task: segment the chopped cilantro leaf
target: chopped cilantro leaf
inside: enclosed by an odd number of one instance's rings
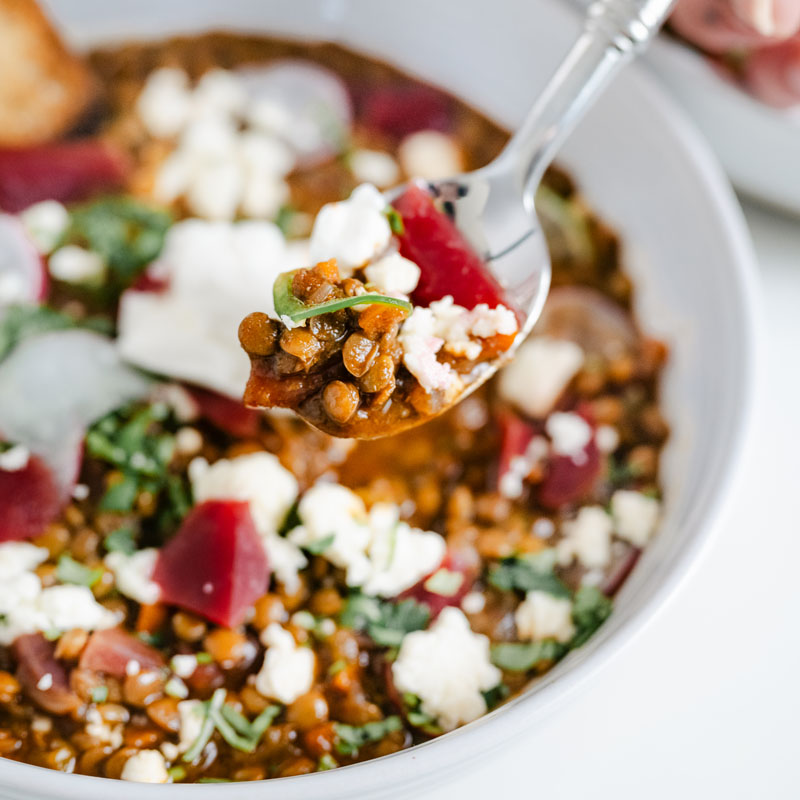
[[[305,550],[306,550],[313,555],[319,555],[329,548],[335,539],[335,534],[331,533],[323,538],[309,543],[303,546]]]
[[[325,753],[320,758],[317,766],[318,771],[324,771],[336,768],[338,764],[331,754]]]
[[[213,659],[209,652],[201,652],[196,653],[196,658],[197,664],[208,664],[212,663]]]
[[[175,766],[171,767],[167,770],[167,773],[173,782],[178,782],[182,780],[186,777],[186,769],[180,765]]]
[[[613,602],[595,587],[583,586],[576,592],[573,604],[572,618],[576,628],[576,632],[570,643],[570,647],[579,647],[585,643],[611,614],[613,607]]]
[[[121,527],[116,529],[107,535],[104,540],[104,546],[108,552],[122,552],[128,555],[133,554],[136,550],[135,531],[129,527]]]
[[[401,215],[393,206],[387,206],[384,212],[393,234],[400,236],[405,233],[404,223]]]
[[[384,601],[358,593],[352,593],[348,599],[340,616],[340,625],[357,630],[365,630],[375,643],[387,647],[399,646],[404,636],[408,633],[425,628],[430,618],[430,611],[428,607],[412,599],[408,599],[395,603]]]
[[[402,729],[402,722],[400,716],[391,716],[382,720],[368,723],[362,726],[352,726],[334,722],[334,728],[337,738],[335,748],[341,755],[354,755],[363,745],[382,740],[390,733]]]
[[[501,683],[489,690],[482,692],[485,701],[488,709],[490,710],[496,706],[510,694],[510,689],[506,684]]]
[[[568,648],[564,645],[552,639],[547,639],[539,642],[517,643],[519,642],[494,644],[491,649],[491,658],[493,663],[502,669],[509,671],[526,671],[544,662],[556,661],[562,657]]]
[[[91,689],[90,696],[92,702],[97,703],[104,703],[108,699],[109,691],[107,686],[98,686]]]
[[[503,591],[543,591],[558,597],[570,598],[570,590],[554,575],[552,564],[549,558],[543,558],[541,553],[534,556],[524,556],[505,559],[498,565],[491,568],[488,579],[490,584]]]
[[[67,554],[63,554],[59,559],[56,572],[57,579],[63,583],[67,583],[84,586],[91,588],[102,578],[104,571],[102,567],[92,569],[77,561]]]

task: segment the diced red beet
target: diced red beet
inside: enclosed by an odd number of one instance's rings
[[[615,559],[610,568],[605,579],[600,588],[603,593],[608,596],[613,596],[624,582],[636,564],[642,551],[638,548],[627,544],[624,553]]]
[[[79,663],[79,668],[92,670],[116,677],[125,677],[128,662],[136,661],[142,670],[159,669],[165,662],[159,651],[121,628],[110,628],[92,633],[81,655]]]
[[[166,291],[169,287],[169,281],[167,277],[156,274],[153,270],[146,269],[139,274],[131,286],[129,291],[149,292],[158,294]]]
[[[508,473],[513,459],[524,454],[533,438],[537,433],[537,429],[511,410],[503,410],[498,418],[498,425],[500,438],[499,455],[497,471],[497,485],[499,486],[503,476]]]
[[[55,643],[47,641],[40,633],[21,635],[13,642],[13,655],[17,662],[17,677],[28,697],[45,710],[51,713],[61,715],[70,713],[81,705],[80,698],[71,690],[65,668],[55,657]]]
[[[459,606],[463,598],[471,589],[480,572],[480,560],[475,550],[460,549],[458,550],[448,550],[441,564],[431,573],[400,595],[400,599],[413,598],[418,602],[426,604],[430,609],[432,618],[436,617],[447,606]],[[461,574],[462,578],[460,585],[450,594],[441,594],[431,590],[426,584],[430,578],[443,569],[449,572]]]
[[[11,212],[18,212],[37,202],[49,199],[70,202],[86,199],[98,193],[110,191],[123,186],[128,169],[128,162],[124,154],[109,144],[95,139],[82,139],[22,149],[0,149],[0,209]]]
[[[261,412],[247,407],[239,400],[235,400],[215,392],[194,387],[186,387],[199,408],[200,415],[220,429],[234,436],[245,438],[257,435],[262,417]]]
[[[177,533],[160,552],[154,573],[154,580],[162,588],[162,600],[187,609],[223,626],[234,627],[243,621],[248,608],[266,591],[269,580],[269,567],[264,549],[246,502],[211,500],[196,506],[185,519]]]
[[[452,128],[452,103],[446,95],[430,87],[413,85],[390,85],[370,89],[357,99],[359,121],[367,127],[384,133],[398,139],[417,131],[430,129],[446,132]]]
[[[421,271],[419,283],[411,297],[415,305],[427,306],[447,295],[452,295],[455,303],[470,309],[483,302],[493,308],[501,304],[513,308],[503,289],[489,271],[486,265],[449,218],[436,208],[430,195],[416,184],[411,186],[392,204],[403,219],[404,233],[399,236],[401,254],[417,264]]]
[[[0,470],[0,542],[29,539],[41,533],[45,526],[57,516],[63,504],[62,494],[50,469],[41,459],[35,456],[30,456],[26,466],[18,470]]]

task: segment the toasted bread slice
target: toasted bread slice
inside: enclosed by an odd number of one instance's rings
[[[34,0],[0,0],[0,146],[9,147],[32,146],[55,138],[71,129],[94,95],[94,81],[86,65],[68,51]]]

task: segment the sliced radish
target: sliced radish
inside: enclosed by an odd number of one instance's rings
[[[432,618],[436,617],[447,606],[459,606],[465,595],[469,593],[480,572],[480,559],[475,551],[466,549],[448,551],[439,567],[412,587],[401,594],[401,598],[412,598],[430,608]]]
[[[269,568],[264,549],[246,502],[211,500],[196,506],[185,519],[177,533],[160,551],[153,578],[162,589],[162,600],[194,612],[213,622],[232,628],[243,621],[248,609],[267,589],[269,581]]]
[[[5,306],[20,303],[34,303],[43,299],[46,294],[48,285],[46,269],[40,255],[17,218],[6,214],[0,214],[0,313]]]
[[[470,309],[481,303],[485,303],[492,308],[502,304],[513,308],[502,288],[489,271],[485,263],[471,247],[450,219],[436,208],[430,195],[418,185],[412,185],[392,204],[403,219],[404,231],[400,236],[400,253],[420,266],[421,274],[419,282],[412,295],[413,304],[425,306],[448,295],[452,296],[455,303]]]
[[[295,151],[302,166],[309,167],[327,160],[341,151],[349,135],[353,116],[351,99],[346,85],[336,74],[318,65],[303,60],[281,60],[264,67],[251,66],[241,68],[238,72],[250,96],[253,109],[252,123],[270,128],[270,132],[281,135]],[[268,110],[266,114],[259,115],[259,104]]]
[[[541,316],[534,329],[534,335],[548,335],[555,339],[569,340],[579,345],[585,353],[613,357],[634,350],[638,343],[638,335],[630,316],[623,308],[597,290],[579,286],[566,286],[553,289],[549,295]]]
[[[0,435],[7,441],[24,445],[50,467],[64,499],[68,496],[77,474],[81,457],[83,436],[87,427],[104,415],[128,402],[146,395],[151,383],[121,361],[112,341],[95,333],[82,330],[69,330],[43,334],[22,341],[0,365]]]
[[[63,492],[56,482],[53,472],[42,460],[32,455],[24,468],[16,470],[0,470],[0,542],[29,539],[39,534],[49,522],[57,516],[63,504]]]
[[[129,166],[126,155],[108,143],[93,139],[83,139],[21,149],[0,149],[0,209],[11,212],[18,212],[37,202],[50,199],[65,202],[72,202],[86,199],[101,192],[108,192],[124,185]]]
[[[744,66],[743,79],[748,89],[762,101],[778,108],[791,108],[800,105],[800,35],[794,39],[758,50],[748,55]]]
[[[246,407],[242,402],[214,392],[194,387],[187,387],[189,393],[198,406],[200,415],[221,430],[234,436],[243,438],[252,437],[258,433],[262,416],[261,412]]]
[[[80,657],[79,665],[80,669],[88,669],[121,678],[126,675],[128,664],[135,661],[142,670],[158,669],[164,665],[164,659],[157,650],[121,628],[110,628],[93,632]]]
[[[80,698],[71,690],[66,671],[63,666],[55,657],[55,643],[47,640],[39,633],[21,635],[13,642],[13,654],[18,663],[17,676],[27,696],[43,709],[51,713],[61,715],[75,711],[81,704]]]

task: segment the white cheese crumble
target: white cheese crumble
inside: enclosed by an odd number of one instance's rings
[[[422,711],[434,717],[442,730],[449,731],[486,713],[487,707],[482,693],[496,686],[502,678],[500,670],[491,663],[488,638],[471,630],[467,618],[459,608],[447,607],[428,630],[412,632],[404,637],[397,657],[392,666],[393,680],[399,692],[410,692],[420,698]]]
[[[541,591],[528,591],[525,599],[517,608],[514,616],[518,634],[523,639],[538,641],[552,638],[563,643],[567,642],[573,637],[575,630],[572,620],[572,604],[569,599],[556,597],[549,593]]]
[[[183,70],[165,67],[151,72],[136,102],[137,113],[150,134],[158,138],[170,138],[176,136],[183,128],[191,114],[191,96],[187,74]]]
[[[179,654],[172,657],[170,662],[170,666],[175,675],[183,679],[191,677],[197,667],[197,657],[193,654]]]
[[[543,462],[549,452],[549,447],[546,439],[541,436],[534,436],[528,444],[524,453],[511,459],[507,471],[501,476],[498,487],[501,494],[506,497],[513,499],[521,497],[524,486],[524,481],[534,468]]]
[[[69,213],[63,204],[55,200],[45,200],[29,207],[19,214],[20,219],[28,235],[40,253],[45,256],[53,251],[61,239],[69,224]]]
[[[105,273],[106,266],[103,258],[97,253],[76,245],[65,245],[54,251],[48,261],[48,268],[51,275],[58,280],[70,283],[92,283],[101,279]]]
[[[584,362],[584,351],[574,342],[538,336],[526,340],[520,347],[513,361],[501,372],[499,389],[502,397],[531,417],[544,417],[549,413]]]
[[[117,345],[123,358],[145,369],[212,389],[237,399],[241,399],[249,374],[249,359],[240,347],[237,332],[240,321],[256,308],[274,316],[272,287],[278,274],[289,268],[290,253],[280,230],[272,223],[260,221],[229,223],[188,219],[173,225],[168,232],[160,258],[152,267],[168,281],[165,290],[158,292],[125,291],[120,301]]]
[[[648,541],[656,529],[660,514],[660,504],[658,500],[636,491],[628,490],[617,490],[611,497],[611,510],[616,535],[637,547],[643,547]]]
[[[120,776],[122,780],[144,783],[169,783],[169,777],[164,756],[157,750],[139,750],[126,761]]]
[[[52,688],[53,682],[53,677],[52,673],[46,673],[41,676],[35,687],[41,691],[46,691]]]
[[[552,449],[555,454],[569,457],[576,464],[585,463],[586,457],[586,448],[593,439],[593,428],[578,414],[571,412],[555,412],[548,417],[545,424],[545,430],[551,440]]]
[[[22,445],[16,445],[3,452],[0,452],[0,470],[14,472],[22,470],[27,467],[31,455],[28,448]]]
[[[293,474],[282,466],[276,456],[265,452],[259,452],[242,455],[231,459],[221,459],[209,466],[204,459],[192,460],[189,473],[195,501],[199,503],[211,499],[230,499],[248,502],[255,526],[262,539],[271,569],[290,592],[298,586],[298,571],[307,565],[307,560],[297,545],[278,535],[278,530],[285,519],[298,494],[298,483]]]
[[[393,251],[372,262],[365,268],[364,273],[368,283],[373,285],[376,289],[385,294],[397,296],[409,296],[417,286],[421,273],[419,266],[402,256],[398,252]]]
[[[346,571],[346,581],[349,586],[360,587],[365,594],[392,597],[411,587],[438,567],[444,557],[446,546],[440,534],[415,529],[399,519],[399,508],[389,504],[376,504],[368,513],[362,500],[346,487],[329,483],[318,483],[303,496],[298,507],[298,515],[302,524],[289,533],[289,539],[298,546],[306,547],[330,540],[320,556]]]
[[[375,259],[387,249],[392,239],[392,232],[385,213],[387,202],[372,184],[362,184],[355,189],[347,200],[327,204],[321,209],[314,222],[310,240],[310,254],[312,264],[336,258],[341,278],[349,277],[355,269]]]
[[[199,700],[184,700],[177,704],[179,715],[179,741],[177,746],[180,753],[188,751],[199,737],[205,716],[203,702]]]
[[[106,555],[104,562],[114,575],[116,588],[122,594],[142,604],[153,604],[158,602],[161,594],[160,587],[154,582],[152,578],[159,552],[157,548],[146,548],[129,555],[120,551],[112,552]]]
[[[313,684],[315,669],[315,655],[311,648],[298,646],[291,633],[276,623],[272,623],[263,632],[261,638],[267,649],[262,667],[256,677],[255,686],[258,692],[265,697],[289,704],[310,690]]]
[[[202,449],[203,443],[203,437],[197,429],[190,427],[182,427],[176,432],[175,439],[175,447],[177,452],[184,456],[194,455]]]
[[[25,542],[7,542],[0,545],[0,644],[9,645],[19,636],[27,633],[56,631],[62,632],[75,628],[90,630],[112,627],[118,623],[118,617],[97,602],[89,589],[83,586],[59,585],[43,589],[40,579],[33,570],[48,558],[48,551]]]
[[[357,149],[349,155],[348,164],[351,172],[359,182],[372,184],[380,188],[386,188],[397,183],[400,173],[399,167],[395,159],[388,153],[381,151],[362,149]]]
[[[86,733],[98,742],[111,745],[115,750],[123,745],[123,731],[124,727],[122,723],[113,726],[105,721],[97,708],[92,707],[87,710],[86,715],[87,723],[85,729]]]
[[[486,597],[482,592],[474,591],[466,594],[461,602],[461,607],[464,612],[468,614],[477,614],[484,610],[486,602]]]
[[[595,441],[599,450],[604,453],[611,453],[615,451],[619,445],[620,439],[619,434],[615,428],[609,425],[599,425],[595,433]]]
[[[433,180],[454,176],[464,171],[464,160],[460,146],[450,135],[434,130],[424,130],[410,134],[403,139],[399,146],[398,155],[404,171],[409,177]]]
[[[576,558],[581,565],[589,569],[607,567],[611,556],[611,538],[613,526],[611,518],[601,506],[588,506],[580,509],[575,519],[564,523],[563,528],[564,538],[557,543],[558,561],[563,565],[569,564]]]

